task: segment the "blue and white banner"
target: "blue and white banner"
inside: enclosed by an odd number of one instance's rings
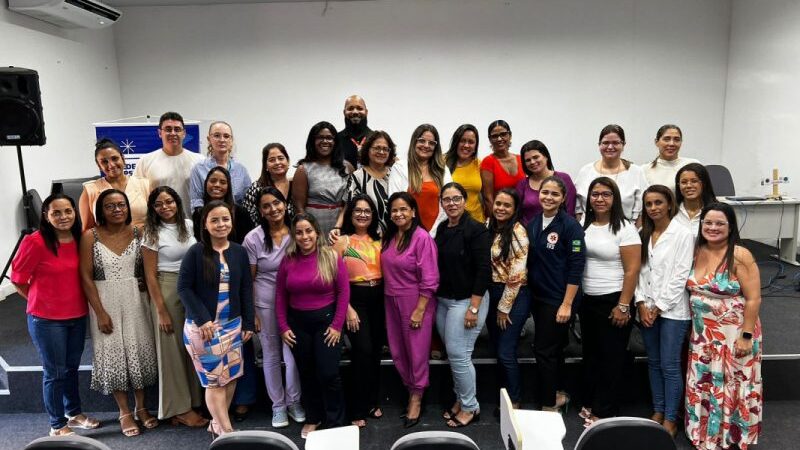
[[[132,175],[140,158],[144,155],[158,149],[162,148],[162,141],[158,134],[158,122],[147,122],[145,116],[132,119],[125,119],[118,121],[99,123],[94,123],[97,139],[106,138],[111,139],[119,145],[125,156],[125,175]],[[185,121],[186,134],[183,145],[184,148],[199,154],[201,147],[200,121]]]

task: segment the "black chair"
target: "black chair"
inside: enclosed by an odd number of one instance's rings
[[[733,179],[731,173],[725,166],[719,165],[706,165],[705,167],[709,174],[714,191],[717,196],[736,196]]]
[[[252,430],[250,431],[237,431],[223,435],[214,440],[208,450],[299,450],[297,446],[288,438],[276,432]]]
[[[408,434],[398,439],[391,448],[391,450],[480,450],[477,444],[471,439],[463,434],[447,431],[424,431]]]
[[[25,447],[25,450],[111,450],[108,446],[94,439],[77,435],[69,436],[45,437],[34,440]]]
[[[663,426],[649,419],[629,417],[617,417],[599,420],[583,432],[575,446],[575,450],[639,450],[643,449],[654,450],[676,450],[676,445],[673,439]]]

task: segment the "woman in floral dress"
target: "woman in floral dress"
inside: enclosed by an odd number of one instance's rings
[[[762,337],[759,313],[761,299],[759,272],[752,255],[746,248],[736,245],[739,239],[736,217],[732,208],[728,204],[712,203],[703,209],[700,220],[701,225],[694,265],[687,284],[689,290],[692,321],[689,351],[689,363],[686,387],[686,434],[697,449],[725,449],[733,447],[745,450],[751,445],[756,444],[761,427],[762,405],[762,382],[761,377]]]

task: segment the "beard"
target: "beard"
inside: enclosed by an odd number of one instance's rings
[[[352,135],[356,136],[360,136],[367,128],[367,116],[356,118],[356,123],[350,118],[345,118],[345,127]]]

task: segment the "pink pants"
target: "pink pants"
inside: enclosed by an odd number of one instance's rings
[[[429,351],[436,310],[436,301],[433,297],[428,301],[420,328],[414,329],[410,327],[411,314],[417,306],[418,296],[394,296],[385,295],[387,337],[392,357],[396,368],[403,382],[410,394],[422,395],[429,384]]]

